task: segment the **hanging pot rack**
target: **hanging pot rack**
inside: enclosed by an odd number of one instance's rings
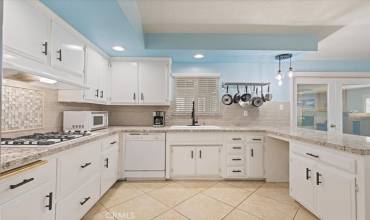
[[[263,86],[267,86],[271,84],[270,82],[259,82],[261,83],[255,82],[223,82],[222,84],[222,88],[224,88],[228,86],[230,87],[234,86],[238,87],[236,86],[257,86],[255,87],[260,86],[258,87]]]

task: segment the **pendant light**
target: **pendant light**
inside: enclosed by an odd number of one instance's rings
[[[283,78],[281,70],[281,57],[277,58],[279,59],[279,69],[275,78],[276,79],[279,81],[281,81]]]
[[[293,57],[288,58],[290,59],[290,65],[288,73],[288,77],[291,78],[292,78],[294,74],[293,69],[291,63],[291,58]]]
[[[278,84],[280,87],[283,83],[284,75],[282,74],[281,65],[281,61],[283,60],[290,59],[290,65],[288,73],[287,73],[289,78],[292,78],[294,73],[293,74],[293,69],[291,63],[291,59],[293,55],[290,53],[286,53],[288,54],[280,54],[276,56],[275,55],[275,59],[279,61],[279,68],[276,76],[275,79],[278,80]]]

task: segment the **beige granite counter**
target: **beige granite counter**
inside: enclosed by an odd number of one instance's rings
[[[350,135],[330,135],[323,132],[303,130],[292,130],[288,128],[258,127],[229,127],[207,128],[178,128],[164,127],[166,128],[116,126],[94,132],[93,135],[88,136],[72,140],[49,146],[39,147],[29,147],[25,148],[17,147],[1,147],[1,154],[0,160],[1,164],[0,168],[0,172],[2,172],[22,166],[40,159],[78,146],[82,144],[88,143],[107,136],[121,132],[264,132],[276,138],[280,137],[284,140],[296,140],[338,150],[360,155],[370,155],[370,138]]]

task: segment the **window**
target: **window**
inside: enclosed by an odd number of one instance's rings
[[[175,114],[190,114],[192,110],[192,104],[194,100],[197,114],[202,114],[207,115],[212,114],[219,113],[219,105],[218,88],[219,76],[175,76],[175,97]]]

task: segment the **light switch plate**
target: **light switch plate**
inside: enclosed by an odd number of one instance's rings
[[[245,117],[249,116],[248,115],[248,111],[244,110],[243,115]]]

